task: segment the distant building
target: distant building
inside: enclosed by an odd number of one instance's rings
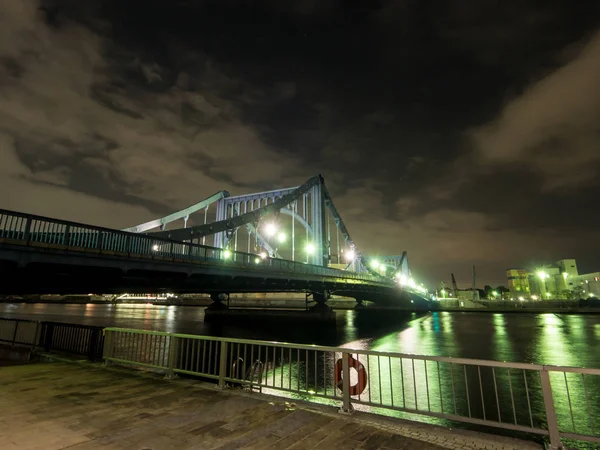
[[[566,273],[568,277],[574,277],[579,275],[578,272],[577,264],[575,259],[562,259],[557,262],[556,265],[559,269],[561,273]]]
[[[474,293],[473,290],[458,290],[456,294],[458,299],[461,300],[479,300],[480,298],[479,291],[477,290],[476,289]]]
[[[531,274],[528,270],[519,268],[515,269],[508,269],[507,272],[508,284],[508,288],[512,296],[515,297],[526,295],[528,296],[531,292],[530,284],[529,282]]]
[[[510,290],[511,298],[537,301],[549,299],[582,298],[591,296],[600,297],[600,272],[584,274],[579,274],[576,259],[562,259],[551,265],[542,266],[533,271],[525,269],[507,269],[508,286]]]

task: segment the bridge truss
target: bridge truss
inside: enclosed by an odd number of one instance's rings
[[[268,257],[296,261],[325,267],[332,266],[358,272],[368,272],[374,275],[381,275],[367,265],[367,259],[358,249],[333,202],[322,176],[318,174],[299,186],[237,196],[232,196],[226,191],[221,191],[189,207],[166,216],[123,230],[130,232],[142,233],[159,238],[206,245],[208,239],[212,236],[214,248],[230,249],[235,258],[237,250]]]

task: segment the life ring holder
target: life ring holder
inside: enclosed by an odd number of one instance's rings
[[[368,383],[367,371],[362,363],[348,354],[348,362],[349,368],[354,368],[358,374],[358,381],[356,384],[349,386],[350,396],[357,396],[363,393]],[[342,376],[343,368],[343,359],[341,358],[337,360],[335,367],[335,385],[341,390],[343,390],[343,380]]]

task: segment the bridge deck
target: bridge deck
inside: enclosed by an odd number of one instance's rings
[[[224,391],[190,380],[167,381],[152,375],[142,375],[123,369],[55,362],[5,367],[0,368],[0,440],[3,450],[24,449],[143,449],[147,450],[186,449],[283,449],[336,448],[359,449],[411,449],[436,450],[446,448],[527,449],[540,448],[531,443],[504,438],[390,421],[382,419],[378,422],[365,421],[365,415],[348,417],[339,415],[329,407],[286,404],[285,400],[259,395]]]

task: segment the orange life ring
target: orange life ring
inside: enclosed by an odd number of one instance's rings
[[[358,383],[349,387],[350,395],[355,396],[360,395],[366,388],[368,381],[367,373],[365,367],[361,362],[349,355],[348,358],[348,362],[349,368],[354,368],[358,374]],[[336,362],[335,369],[335,383],[340,390],[343,390],[343,385],[342,372],[343,362],[341,358]]]

